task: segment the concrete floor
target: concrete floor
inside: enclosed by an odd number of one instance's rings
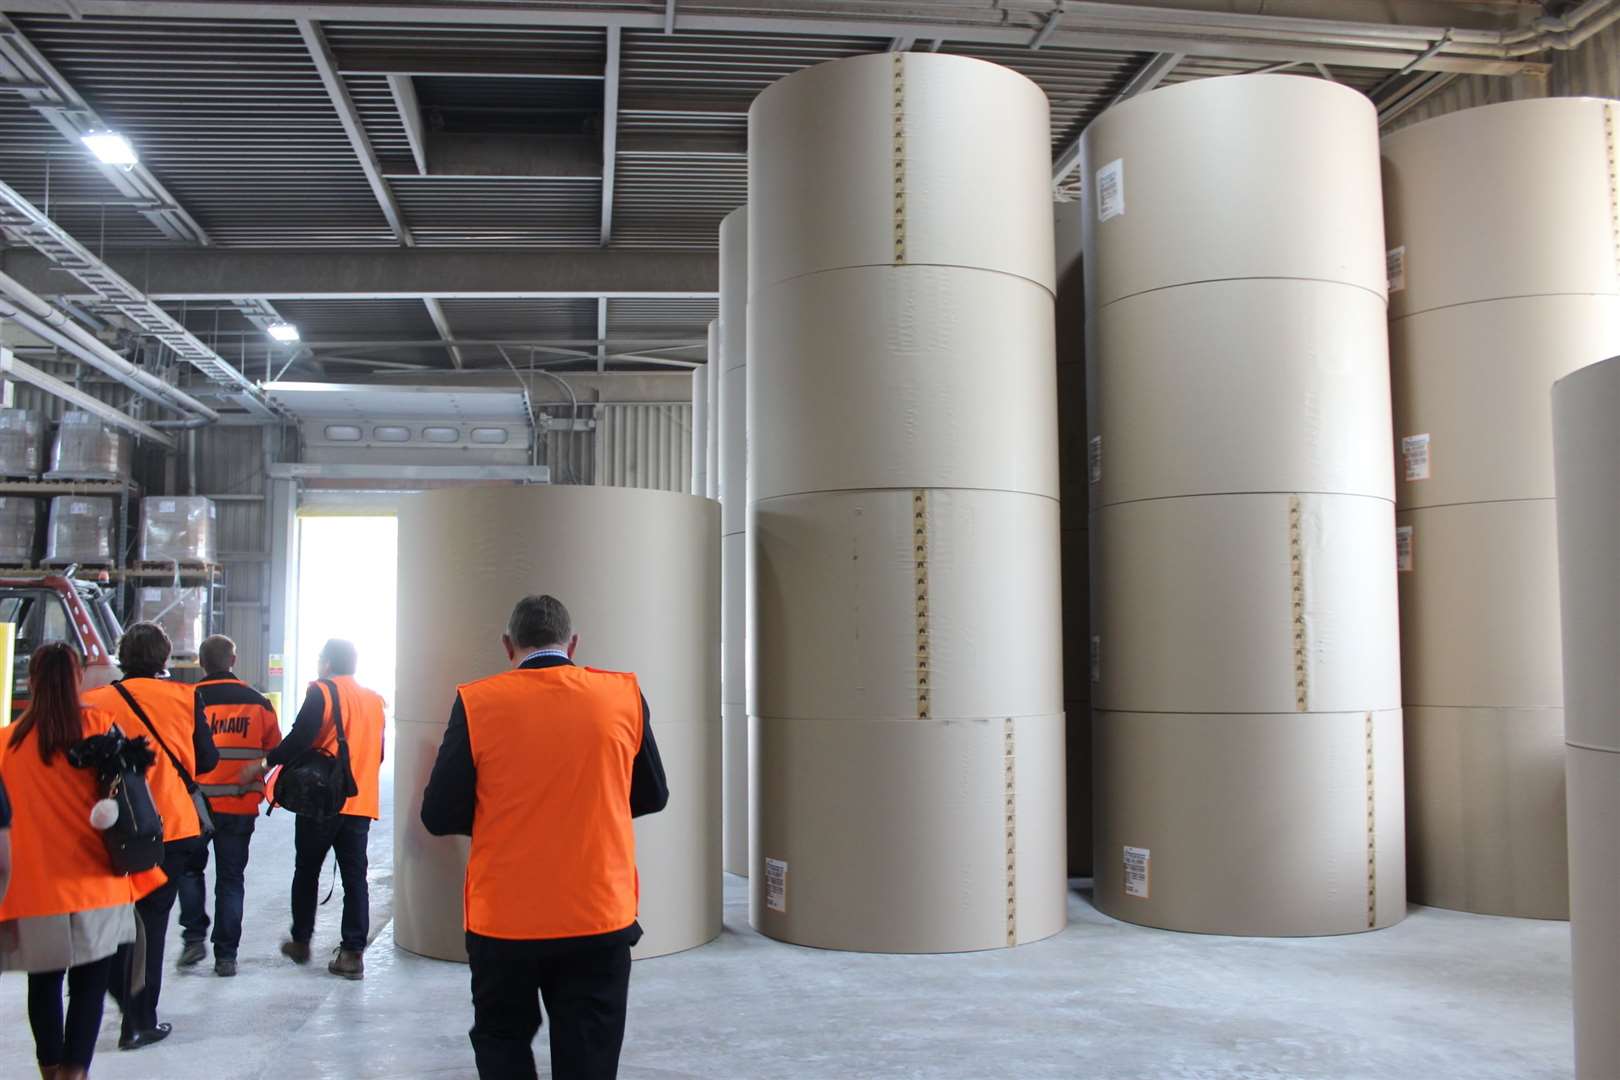
[[[1080,889],[1071,894],[1069,929],[1054,939],[1008,951],[933,957],[878,956],[817,951],[771,942],[748,929],[745,881],[729,879],[724,935],[706,947],[636,965],[622,1075],[627,1080],[691,1078],[1104,1078],[1108,1080],[1405,1080],[1549,1080],[1572,1076],[1567,925],[1474,916],[1417,907],[1401,925],[1379,933],[1313,940],[1241,940],[1166,933],[1121,924],[1094,911]],[[209,965],[167,977],[160,1013],[177,1029],[167,1043],[132,1054],[116,1051],[117,1012],[109,1006],[93,1074],[99,1080],[133,1078],[398,1080],[474,1076],[466,1032],[471,1020],[466,969],[397,951],[390,923],[392,831],[387,819],[374,828],[371,855],[374,938],[365,982],[353,984],[283,962],[275,950],[285,931],[292,820],[279,814],[260,821],[248,877],[248,900],[239,978],[218,980]],[[33,1061],[21,976],[0,976],[0,1078],[27,1076]],[[319,915],[317,950],[336,946],[338,898]],[[545,1032],[536,1046],[545,1076]]]

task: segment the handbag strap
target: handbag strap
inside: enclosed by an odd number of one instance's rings
[[[112,687],[123,697],[135,716],[146,728],[163,750],[180,776],[188,794],[196,793],[198,786],[191,774],[168,746],[156,729],[141,706],[120,680],[112,683]]]
[[[342,718],[341,701],[336,683],[329,679],[317,680],[324,695],[328,697],[338,746],[337,758],[343,770],[344,789],[346,794],[351,797],[358,794],[358,783],[353,770],[351,753]]]

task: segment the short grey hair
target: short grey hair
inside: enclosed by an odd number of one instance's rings
[[[352,642],[342,639],[329,639],[324,645],[320,654],[320,659],[330,665],[332,676],[353,676],[357,668],[357,650]]]
[[[561,601],[549,595],[529,595],[517,601],[508,621],[507,634],[514,646],[529,648],[541,648],[564,645],[570,640],[573,631],[569,612]]]
[[[236,645],[233,640],[224,635],[212,635],[205,639],[199,647],[199,662],[208,675],[223,674],[230,670],[236,658]]]

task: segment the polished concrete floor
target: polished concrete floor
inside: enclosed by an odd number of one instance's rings
[[[743,1078],[1097,1078],[1101,1080],[1530,1080],[1572,1075],[1567,926],[1416,908],[1399,926],[1378,933],[1318,940],[1243,940],[1171,934],[1121,924],[1094,911],[1079,888],[1071,897],[1069,929],[1054,939],[1009,951],[934,957],[853,955],[798,948],[766,940],[748,929],[745,882],[729,880],[724,935],[706,947],[636,965],[622,1075],[627,1080]],[[371,869],[374,935],[364,983],[332,979],[320,964],[296,969],[275,953],[285,929],[292,821],[281,813],[260,822],[248,879],[248,909],[239,978],[218,980],[209,965],[168,976],[160,1012],[176,1029],[166,1043],[133,1054],[116,1051],[117,1011],[108,1010],[93,1077],[178,1080],[346,1080],[471,1077],[466,969],[398,952],[390,929],[391,827],[386,820],[373,829]],[[0,1078],[29,1076],[32,1057],[21,976],[0,978]],[[321,911],[316,947],[336,946],[339,898]],[[545,1075],[544,1033],[536,1049]]]

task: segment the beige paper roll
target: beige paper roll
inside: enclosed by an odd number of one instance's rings
[[[1441,307],[1514,297],[1562,294],[1620,294],[1620,271],[1614,228],[1615,131],[1620,130],[1620,104],[1597,98],[1548,97],[1498,104],[1455,112],[1402,129],[1383,138],[1384,186],[1389,248],[1402,250],[1396,285],[1389,294],[1392,318]]]
[[[751,923],[769,936],[817,947],[905,953],[995,949],[1040,939],[1063,929],[1067,896],[1063,815],[1063,716],[1051,716],[923,721],[805,720],[753,716],[750,722],[751,789],[761,795],[753,801]]]
[[[1196,704],[1209,713],[1390,711],[1400,707],[1396,585],[1392,554],[1393,505],[1388,501],[1353,496],[1276,494],[1153,500],[1105,507],[1094,515],[1090,537],[1093,562],[1092,628],[1097,656],[1091,697],[1097,709],[1181,713]],[[1297,580],[1303,591],[1303,622],[1297,639],[1292,593]],[[1298,544],[1292,527],[1298,505]]]
[[[1575,1059],[1577,1080],[1610,1080],[1620,1073],[1620,1027],[1614,1020],[1620,1009],[1620,841],[1620,754],[1567,746],[1570,868],[1571,945],[1574,988]]]
[[[751,359],[756,423],[771,429],[754,444],[753,499],[803,493],[881,487],[973,488],[1016,491],[1055,497],[1058,492],[1051,294],[1019,277],[955,267],[907,266],[866,268],[819,274],[770,287],[756,286],[753,304],[754,341]]]
[[[734,210],[723,219],[719,231],[720,286],[719,349],[721,415],[719,433],[721,439],[719,492],[722,504],[722,677],[723,862],[727,873],[747,874],[748,846],[746,724],[746,526],[749,497],[747,362],[747,207]]]
[[[666,810],[636,822],[641,893],[640,920],[647,933],[633,955],[643,958],[690,948],[716,936],[721,929],[719,667],[719,507],[709,500],[642,489],[534,486],[442,489],[404,498],[400,509],[398,683],[400,760],[395,812],[397,941],[407,950],[458,959],[465,841],[427,836],[419,820],[421,792],[459,684],[494,673],[508,666],[498,640],[514,602],[524,593],[551,592],[568,606],[581,641],[576,661],[605,669],[634,671],[646,697],[672,793]]]
[[[1620,351],[1620,296],[1566,295],[1515,298],[1443,308],[1395,320],[1390,325],[1398,504],[1404,508],[1490,501],[1552,498],[1554,489],[1551,414],[1546,402],[1553,382],[1577,369]],[[1400,450],[1402,438],[1422,437],[1427,466],[1419,459],[1410,470]]]
[[[1095,904],[1110,916],[1145,925],[1204,933],[1280,936],[1350,933],[1391,925],[1406,914],[1401,713],[1396,710],[1340,714],[1200,715],[1095,712],[1093,719],[1094,758],[1108,767],[1095,770]]]
[[[1104,111],[1083,133],[1080,164],[1088,228],[1085,255],[1088,294],[1098,308],[1133,294],[1196,282],[1248,278],[1301,278],[1359,286],[1382,299],[1385,291],[1376,112],[1364,94],[1324,80],[1284,75],[1241,75],[1162,87]]]
[[[967,57],[898,51],[865,55],[816,65],[779,80],[756,98],[749,111],[750,278],[754,291],[795,277],[835,269],[905,263],[979,268],[1019,276],[1053,290],[1049,108],[1044,94],[1035,84],[1012,70]]]
[[[1485,914],[1552,919],[1569,918],[1569,872],[1566,845],[1564,720],[1562,709],[1518,710],[1406,706],[1408,888],[1413,902]]]
[[[1557,709],[1563,701],[1557,567],[1556,503],[1547,499],[1421,508],[1396,514],[1397,526],[1408,530],[1409,570],[1399,574],[1404,701],[1409,705],[1523,709]]]
[[[1204,283],[1146,293],[1108,305],[1097,312],[1097,349],[1089,369],[1088,403],[1093,507],[1144,499],[1243,492],[1313,492],[1393,498],[1387,336],[1384,302],[1372,292],[1339,284],[1297,280],[1241,280]]]
[[[720,439],[719,431],[720,417],[720,342],[718,320],[712,320],[707,326],[707,349],[705,369],[707,396],[706,467],[706,497],[713,499],[719,499]]]

